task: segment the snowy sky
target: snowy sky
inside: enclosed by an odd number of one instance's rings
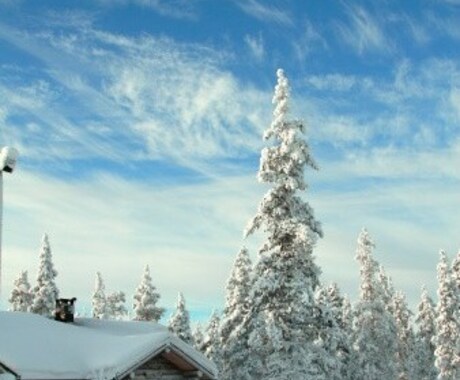
[[[398,289],[406,291],[412,306],[418,301],[421,285],[426,284],[434,296],[439,248],[444,248],[452,258],[460,246],[458,212],[460,203],[460,0],[380,1],[142,0],[44,1],[0,0],[0,144],[16,146],[22,153],[16,173],[4,177],[3,308],[14,278],[25,268],[34,282],[42,233],[49,233],[62,296],[76,296],[81,310],[88,307],[96,271],[101,271],[109,290],[124,290],[130,299],[145,264],[149,264],[164,307],[173,308],[178,290],[183,292],[195,318],[206,318],[213,308],[222,308],[225,282],[235,256],[243,242],[241,233],[267,188],[256,181],[262,132],[270,122],[276,68],[283,67],[292,84],[292,114],[307,121],[308,138],[321,171],[308,174],[310,189],[306,195],[326,233],[315,250],[324,282],[336,281],[353,298],[357,293],[359,272],[354,257],[356,238],[362,226],[366,226],[377,243],[376,257],[386,268]],[[245,242],[255,257],[261,235]]]

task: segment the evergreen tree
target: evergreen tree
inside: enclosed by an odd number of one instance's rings
[[[28,280],[28,271],[22,271],[19,276],[14,282],[14,287],[12,291],[10,296],[9,301],[11,305],[11,311],[25,312],[29,311],[32,304],[33,299],[33,295],[31,292],[31,288],[30,284]]]
[[[190,319],[188,310],[186,309],[185,300],[182,293],[179,293],[175,312],[171,315],[168,328],[172,332],[186,343],[193,344],[193,339],[191,331],[190,323]]]
[[[220,373],[221,365],[221,353],[220,330],[220,318],[217,312],[213,311],[205,331],[203,343],[203,347],[205,356],[213,362],[216,366]]]
[[[439,371],[438,380],[457,380],[460,376],[459,327],[459,321],[457,317],[457,311],[458,305],[457,294],[445,252],[441,250],[440,255],[440,261],[437,267],[438,285],[438,296],[435,344],[436,342],[435,357],[436,357],[435,364]]]
[[[416,322],[418,326],[416,337],[416,351],[415,349],[417,364],[417,372],[416,379],[425,380],[434,380],[437,376],[438,372],[434,364],[435,360],[434,354],[435,346],[433,343],[436,331],[435,326],[436,321],[436,316],[434,303],[429,296],[425,286],[422,290],[421,300],[418,306],[418,312],[416,318]]]
[[[454,285],[456,289],[457,295],[457,299],[460,299],[460,249],[452,263],[452,271],[451,269],[452,275],[452,279],[454,283]],[[460,301],[457,310],[460,312]],[[460,314],[459,317],[460,319]]]
[[[342,317],[341,309],[343,300],[339,293],[338,286],[335,283],[327,288],[320,286],[317,291],[316,295],[317,305],[320,311],[322,324],[319,329],[319,334],[316,340],[316,345],[322,348],[327,354],[323,363],[324,368],[324,372],[327,376],[327,380],[343,380],[344,367],[348,358],[347,352],[348,346],[344,332],[341,327]]]
[[[220,380],[231,380],[236,378],[243,380],[248,377],[246,365],[245,361],[248,355],[248,337],[247,330],[244,329],[244,321],[247,316],[249,308],[249,294],[251,283],[251,278],[252,264],[247,249],[243,247],[239,252],[237,256],[229,279],[227,283],[226,303],[222,319],[220,330],[221,361],[220,376]]]
[[[52,260],[52,255],[48,237],[45,233],[42,240],[42,244],[39,256],[39,266],[37,278],[37,283],[33,290],[33,302],[30,309],[34,313],[50,317],[54,311],[59,292],[54,280],[58,274],[54,267]]]
[[[393,301],[395,293],[391,277],[387,276],[384,268],[381,264],[379,267],[378,280],[379,286],[381,290],[382,294],[382,299],[384,303],[385,307],[390,313],[394,314],[393,305],[394,305]]]
[[[396,363],[398,370],[398,379],[403,380],[408,380],[415,379],[415,369],[416,365],[415,358],[415,338],[410,319],[411,317],[411,313],[408,307],[405,296],[402,292],[396,292],[393,297],[393,314],[395,319],[398,342],[398,346],[396,358]]]
[[[373,257],[373,250],[375,246],[367,231],[363,229],[359,236],[356,259],[360,264],[360,274],[361,280],[359,301],[356,306],[354,320],[354,351],[355,355],[354,362],[356,370],[355,380],[393,380],[398,378],[395,363],[397,348],[396,328],[393,316],[386,310],[382,296],[382,290],[377,281],[376,275],[378,264]]]
[[[107,304],[105,292],[105,285],[102,277],[99,271],[96,274],[95,289],[92,296],[92,317],[99,319],[107,319]]]
[[[250,293],[251,305],[244,327],[249,331],[250,361],[248,360],[250,374],[253,378],[276,379],[296,379],[320,376],[324,352],[313,344],[319,334],[318,329],[322,325],[314,297],[314,293],[319,284],[320,269],[314,262],[313,251],[317,238],[322,236],[321,226],[314,217],[313,210],[296,192],[307,189],[303,171],[307,167],[317,170],[317,166],[311,155],[309,147],[303,137],[305,127],[302,122],[288,119],[289,84],[282,69],[278,69],[277,74],[278,79],[273,100],[275,107],[272,123],[265,133],[265,139],[274,139],[277,144],[263,149],[258,176],[260,182],[272,184],[272,188],[266,193],[259,206],[258,212],[247,227],[246,236],[253,234],[256,230],[263,229],[267,235],[267,239],[259,251],[259,258],[254,270],[254,282]]]
[[[124,292],[120,291],[117,291],[110,294],[106,297],[105,310],[105,318],[110,319],[114,319],[119,320],[124,318],[127,314],[127,309],[125,305],[126,299]]]
[[[192,336],[193,340],[194,346],[197,350],[203,353],[204,353],[204,336],[203,329],[200,323],[197,323],[197,324],[193,330]]]
[[[159,293],[156,290],[152,283],[149,266],[146,264],[141,281],[134,295],[134,302],[133,307],[135,315],[133,319],[143,321],[151,321],[158,322],[164,313],[164,309],[156,306],[160,297]]]

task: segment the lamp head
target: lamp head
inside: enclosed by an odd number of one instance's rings
[[[3,171],[11,173],[14,169],[16,165],[17,158],[19,154],[19,153],[16,148],[9,147],[4,147],[1,149],[0,156],[0,171]]]

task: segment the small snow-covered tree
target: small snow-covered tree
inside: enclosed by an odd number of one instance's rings
[[[190,324],[190,318],[188,310],[186,308],[185,300],[183,294],[179,293],[175,312],[170,317],[168,326],[169,330],[186,343],[193,344],[193,339]]]
[[[304,172],[306,168],[318,169],[303,135],[305,128],[304,122],[288,119],[289,83],[283,72],[280,68],[277,72],[277,83],[273,100],[275,106],[272,122],[264,136],[266,140],[275,139],[274,145],[262,149],[258,178],[260,182],[267,183],[272,186],[261,201],[256,215],[250,222],[246,230],[246,237],[261,229],[266,233],[267,237],[259,252],[259,257],[254,269],[254,281],[250,294],[251,298],[249,316],[243,327],[249,331],[250,358],[246,362],[251,366],[250,377],[263,379],[296,379],[320,376],[323,356],[314,343],[318,335],[318,330],[322,324],[314,296],[315,291],[319,284],[320,269],[314,261],[313,250],[318,238],[322,236],[321,224],[315,219],[313,210],[298,193],[307,189]]]
[[[135,292],[133,297],[134,299],[133,308],[135,314],[133,320],[150,321],[158,322],[164,313],[164,308],[159,307],[157,306],[160,296],[153,285],[149,267],[150,266],[146,265],[144,271],[141,281]]]
[[[28,280],[28,271],[22,271],[19,276],[14,282],[14,286],[9,299],[11,306],[10,311],[28,312],[32,304],[33,299],[33,295],[31,292],[31,288],[30,284]]]
[[[395,362],[397,346],[396,328],[394,318],[385,307],[382,297],[382,290],[378,284],[376,274],[379,265],[373,256],[374,243],[365,228],[359,234],[356,258],[360,265],[360,275],[361,279],[359,300],[355,308],[354,325],[354,336],[353,341],[355,358],[354,362],[356,371],[354,379],[359,380],[380,379],[393,380],[398,378]]]
[[[107,304],[105,292],[105,285],[102,277],[99,271],[96,274],[95,289],[92,296],[92,317],[99,319],[107,319]]]
[[[194,346],[197,350],[203,353],[204,353],[204,334],[202,325],[198,322],[193,330],[192,334]]]
[[[204,334],[203,347],[205,356],[213,362],[217,367],[220,372],[221,366],[221,354],[220,331],[220,319],[219,315],[215,310],[212,313]]]
[[[58,273],[54,268],[52,260],[52,255],[48,235],[45,233],[42,239],[42,244],[39,256],[39,265],[36,285],[33,289],[33,302],[30,309],[33,313],[39,314],[45,316],[51,316],[55,308],[56,300],[59,296],[59,292],[55,282]]]
[[[346,338],[345,333],[341,326],[342,320],[342,310],[343,300],[335,283],[328,287],[319,287],[316,293],[317,304],[321,315],[321,320],[323,324],[319,329],[318,337],[315,342],[317,346],[324,350],[326,355],[323,359],[324,372],[327,376],[327,380],[342,380],[345,370],[344,366],[348,360],[348,355],[349,345]]]
[[[392,280],[386,273],[384,267],[380,264],[377,278],[378,282],[381,292],[382,299],[387,310],[388,311],[393,314],[394,310],[393,311],[394,302],[393,304],[395,292],[393,285]]]
[[[231,380],[237,378],[243,380],[248,376],[247,372],[246,361],[249,354],[248,349],[248,332],[244,327],[244,322],[249,310],[249,295],[251,284],[251,279],[252,265],[247,248],[242,247],[237,256],[229,279],[227,283],[226,303],[223,314],[220,329],[221,362],[220,375],[220,380]]]
[[[119,320],[124,318],[127,314],[127,309],[125,305],[126,299],[124,292],[120,291],[116,291],[109,294],[106,298],[106,305],[105,310],[107,319],[112,319]]]
[[[451,272],[445,252],[441,250],[439,263],[437,267],[438,285],[438,295],[435,342],[436,346],[435,353],[435,364],[439,371],[438,380],[457,380],[460,376],[459,327],[459,321],[457,317],[458,300],[454,282],[452,278]]]
[[[398,341],[398,347],[396,357],[396,363],[398,370],[398,380],[408,380],[415,379],[416,368],[415,353],[415,338],[410,319],[411,319],[411,313],[408,307],[404,293],[398,291],[394,293],[392,311],[393,309],[393,315],[395,319]]]
[[[416,318],[416,322],[418,326],[416,334],[416,347],[415,352],[417,364],[416,366],[417,370],[416,379],[423,380],[434,380],[437,376],[438,372],[434,364],[435,360],[434,353],[435,348],[434,341],[436,330],[435,324],[436,322],[436,315],[434,302],[428,294],[427,288],[423,287],[422,290],[421,300],[418,306],[418,312]]]

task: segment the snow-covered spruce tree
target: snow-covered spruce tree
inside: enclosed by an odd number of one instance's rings
[[[193,330],[192,334],[194,346],[197,350],[203,353],[204,353],[204,334],[202,325],[198,322]]]
[[[95,289],[92,296],[92,317],[99,319],[107,319],[107,304],[105,292],[105,285],[102,277],[99,271],[96,274]]]
[[[126,299],[124,292],[121,291],[117,291],[110,294],[106,297],[106,318],[111,319],[120,320],[126,317],[128,311],[125,305]]]
[[[151,321],[158,322],[164,313],[164,308],[162,308],[157,306],[160,296],[153,285],[149,267],[150,266],[146,265],[144,271],[141,281],[135,292],[133,297],[134,299],[133,307],[134,311],[134,320],[145,321]]]
[[[315,343],[327,353],[323,364],[329,380],[343,380],[343,373],[346,372],[344,367],[348,358],[347,352],[349,347],[346,341],[346,337],[340,325],[342,317],[341,308],[343,300],[339,293],[336,285],[332,285],[326,288],[322,286],[318,287],[316,294],[317,305],[320,311],[322,324],[319,329],[319,333]]]
[[[452,272],[452,277],[457,293],[457,298],[460,299],[460,250],[459,250],[454,260],[453,260],[451,272]],[[460,313],[460,303],[459,301],[458,310]],[[460,314],[459,317],[460,319]]]
[[[355,308],[354,323],[353,329],[354,333],[353,343],[355,356],[354,361],[356,371],[354,380],[393,380],[398,378],[395,362],[397,347],[397,339],[395,322],[393,316],[386,310],[382,296],[382,291],[377,280],[377,274],[378,264],[373,257],[373,250],[375,246],[366,229],[363,229],[359,235],[356,259],[360,265],[360,276],[361,280],[359,300]]]
[[[32,304],[33,299],[33,295],[31,291],[31,287],[28,278],[28,271],[22,271],[18,277],[14,282],[14,286],[8,301],[11,305],[10,311],[28,312]]]
[[[416,318],[416,322],[418,326],[416,334],[416,347],[415,351],[417,372],[415,378],[421,380],[434,380],[437,376],[438,372],[434,364],[435,360],[434,354],[435,346],[433,340],[435,336],[435,324],[436,316],[434,303],[428,294],[427,289],[423,286],[422,291],[421,300],[418,306],[418,312]]]
[[[398,346],[396,358],[396,363],[398,370],[398,379],[403,380],[407,380],[416,379],[415,342],[415,337],[411,323],[411,312],[408,307],[405,296],[402,292],[398,291],[393,295],[393,315],[395,319],[398,341]]]
[[[220,330],[221,361],[220,376],[220,380],[247,379],[248,375],[245,361],[248,355],[248,336],[247,331],[244,327],[244,321],[248,313],[249,307],[249,294],[251,283],[252,265],[247,248],[243,247],[237,255],[230,277],[227,282],[226,293],[226,302],[222,318]]]
[[[382,294],[382,299],[385,305],[385,307],[390,313],[394,314],[393,305],[394,305],[393,300],[395,295],[395,291],[393,286],[392,279],[386,273],[383,265],[379,265],[379,272],[377,277],[378,281]]]
[[[314,216],[313,209],[298,195],[298,191],[304,191],[307,187],[304,175],[305,168],[318,169],[303,135],[305,127],[301,121],[288,119],[289,84],[282,69],[278,69],[277,74],[278,79],[273,100],[275,107],[272,123],[264,134],[265,140],[274,139],[276,144],[262,149],[258,178],[260,182],[267,183],[272,186],[263,198],[256,214],[246,229],[246,237],[261,229],[267,234],[267,238],[260,250],[258,260],[254,269],[254,281],[251,292],[251,307],[244,327],[250,332],[251,364],[250,375],[255,379],[283,379],[318,378],[322,372],[322,351],[313,343],[318,336],[319,320],[320,316],[314,297],[314,293],[319,284],[320,269],[314,261],[313,250],[318,237],[322,236],[321,226]]]
[[[220,373],[221,363],[221,353],[220,330],[220,319],[219,315],[215,310],[212,313],[204,334],[203,347],[205,356],[213,362],[217,367]]]
[[[451,272],[445,252],[441,250],[440,255],[440,261],[437,267],[438,287],[438,296],[435,343],[436,344],[435,355],[436,359],[435,364],[439,371],[438,380],[457,380],[460,376],[460,355],[458,343],[459,343],[459,321],[457,317],[458,300],[454,282],[452,278]]]
[[[190,318],[188,310],[186,308],[185,300],[182,293],[179,293],[175,312],[170,317],[168,326],[169,330],[186,343],[193,344],[193,339],[190,324]]]
[[[54,268],[49,240],[47,234],[44,234],[42,240],[42,244],[39,256],[39,265],[36,285],[33,289],[33,301],[30,310],[34,313],[44,316],[51,316],[55,308],[56,300],[59,296],[59,292],[55,282],[58,273]]]

